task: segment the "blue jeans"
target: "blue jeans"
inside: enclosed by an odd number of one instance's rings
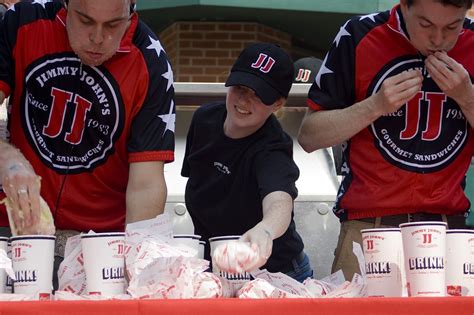
[[[298,263],[295,258],[294,260],[293,258],[292,262],[294,269],[287,272],[285,274],[291,277],[300,282],[302,282],[308,278],[313,278],[314,273],[310,263],[309,258],[306,253],[305,255],[304,253],[304,259]]]

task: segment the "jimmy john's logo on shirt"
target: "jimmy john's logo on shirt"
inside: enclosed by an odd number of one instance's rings
[[[228,167],[219,162],[214,162],[214,167],[220,172],[226,175],[230,175],[231,173]]]
[[[467,120],[457,104],[443,93],[425,71],[422,89],[408,102],[398,110],[377,119],[370,127],[375,139],[375,145],[386,160],[405,170],[421,173],[438,171],[450,164],[460,152],[467,142],[469,130]],[[410,69],[423,69],[423,63],[419,58],[409,60],[398,60],[386,66],[373,81],[368,91],[368,96],[377,92],[385,79]]]
[[[112,151],[114,141],[119,135],[122,129],[123,111],[122,101],[119,94],[115,93],[117,85],[109,73],[102,67],[90,67],[83,65],[77,57],[59,57],[55,59],[37,61],[27,69],[24,92],[21,102],[22,117],[26,135],[34,149],[45,164],[61,173],[66,171],[79,173],[83,171],[92,169],[105,161]]]

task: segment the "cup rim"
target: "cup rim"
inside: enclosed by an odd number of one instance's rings
[[[378,233],[383,232],[401,232],[401,229],[399,228],[373,228],[371,229],[364,229],[359,232],[364,233],[369,233],[374,232]]]
[[[438,221],[419,221],[417,222],[411,222],[403,223],[399,225],[400,229],[405,228],[403,227],[420,226],[442,226],[447,227],[447,223],[446,222]]]
[[[0,237],[0,241],[2,241],[9,242],[10,240],[10,238],[8,237]]]
[[[182,239],[189,238],[194,240],[198,240],[202,238],[201,237],[200,235],[188,234],[175,234],[174,233],[173,238]]]
[[[450,234],[474,234],[474,230],[466,229],[449,229],[445,231],[447,232],[445,233]]]
[[[45,240],[56,240],[56,236],[52,235],[21,235],[17,236],[13,236],[9,238],[11,242],[21,240],[36,240],[40,239]]]
[[[237,240],[242,236],[238,235],[229,235],[227,236],[218,236],[209,238],[209,242],[219,241],[226,240]]]
[[[84,234],[81,234],[81,239],[88,238],[98,238],[117,237],[125,237],[125,232],[107,232],[105,233]]]

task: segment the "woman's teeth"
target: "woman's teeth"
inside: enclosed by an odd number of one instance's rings
[[[235,107],[235,108],[237,111],[238,112],[241,114],[250,114],[250,112],[242,109],[236,106]]]

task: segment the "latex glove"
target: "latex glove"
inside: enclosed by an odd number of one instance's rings
[[[254,227],[246,232],[240,239],[241,241],[250,243],[252,249],[254,249],[258,254],[258,259],[253,266],[248,266],[247,271],[252,271],[262,266],[266,263],[272,252],[273,242],[273,236],[270,230],[263,223],[259,223]]]
[[[15,162],[10,165],[6,166],[2,180],[3,189],[9,201],[9,206],[11,210],[11,216],[15,227],[22,230],[31,232],[32,228],[38,225],[40,220],[40,177],[36,175],[32,168],[20,162]]]

